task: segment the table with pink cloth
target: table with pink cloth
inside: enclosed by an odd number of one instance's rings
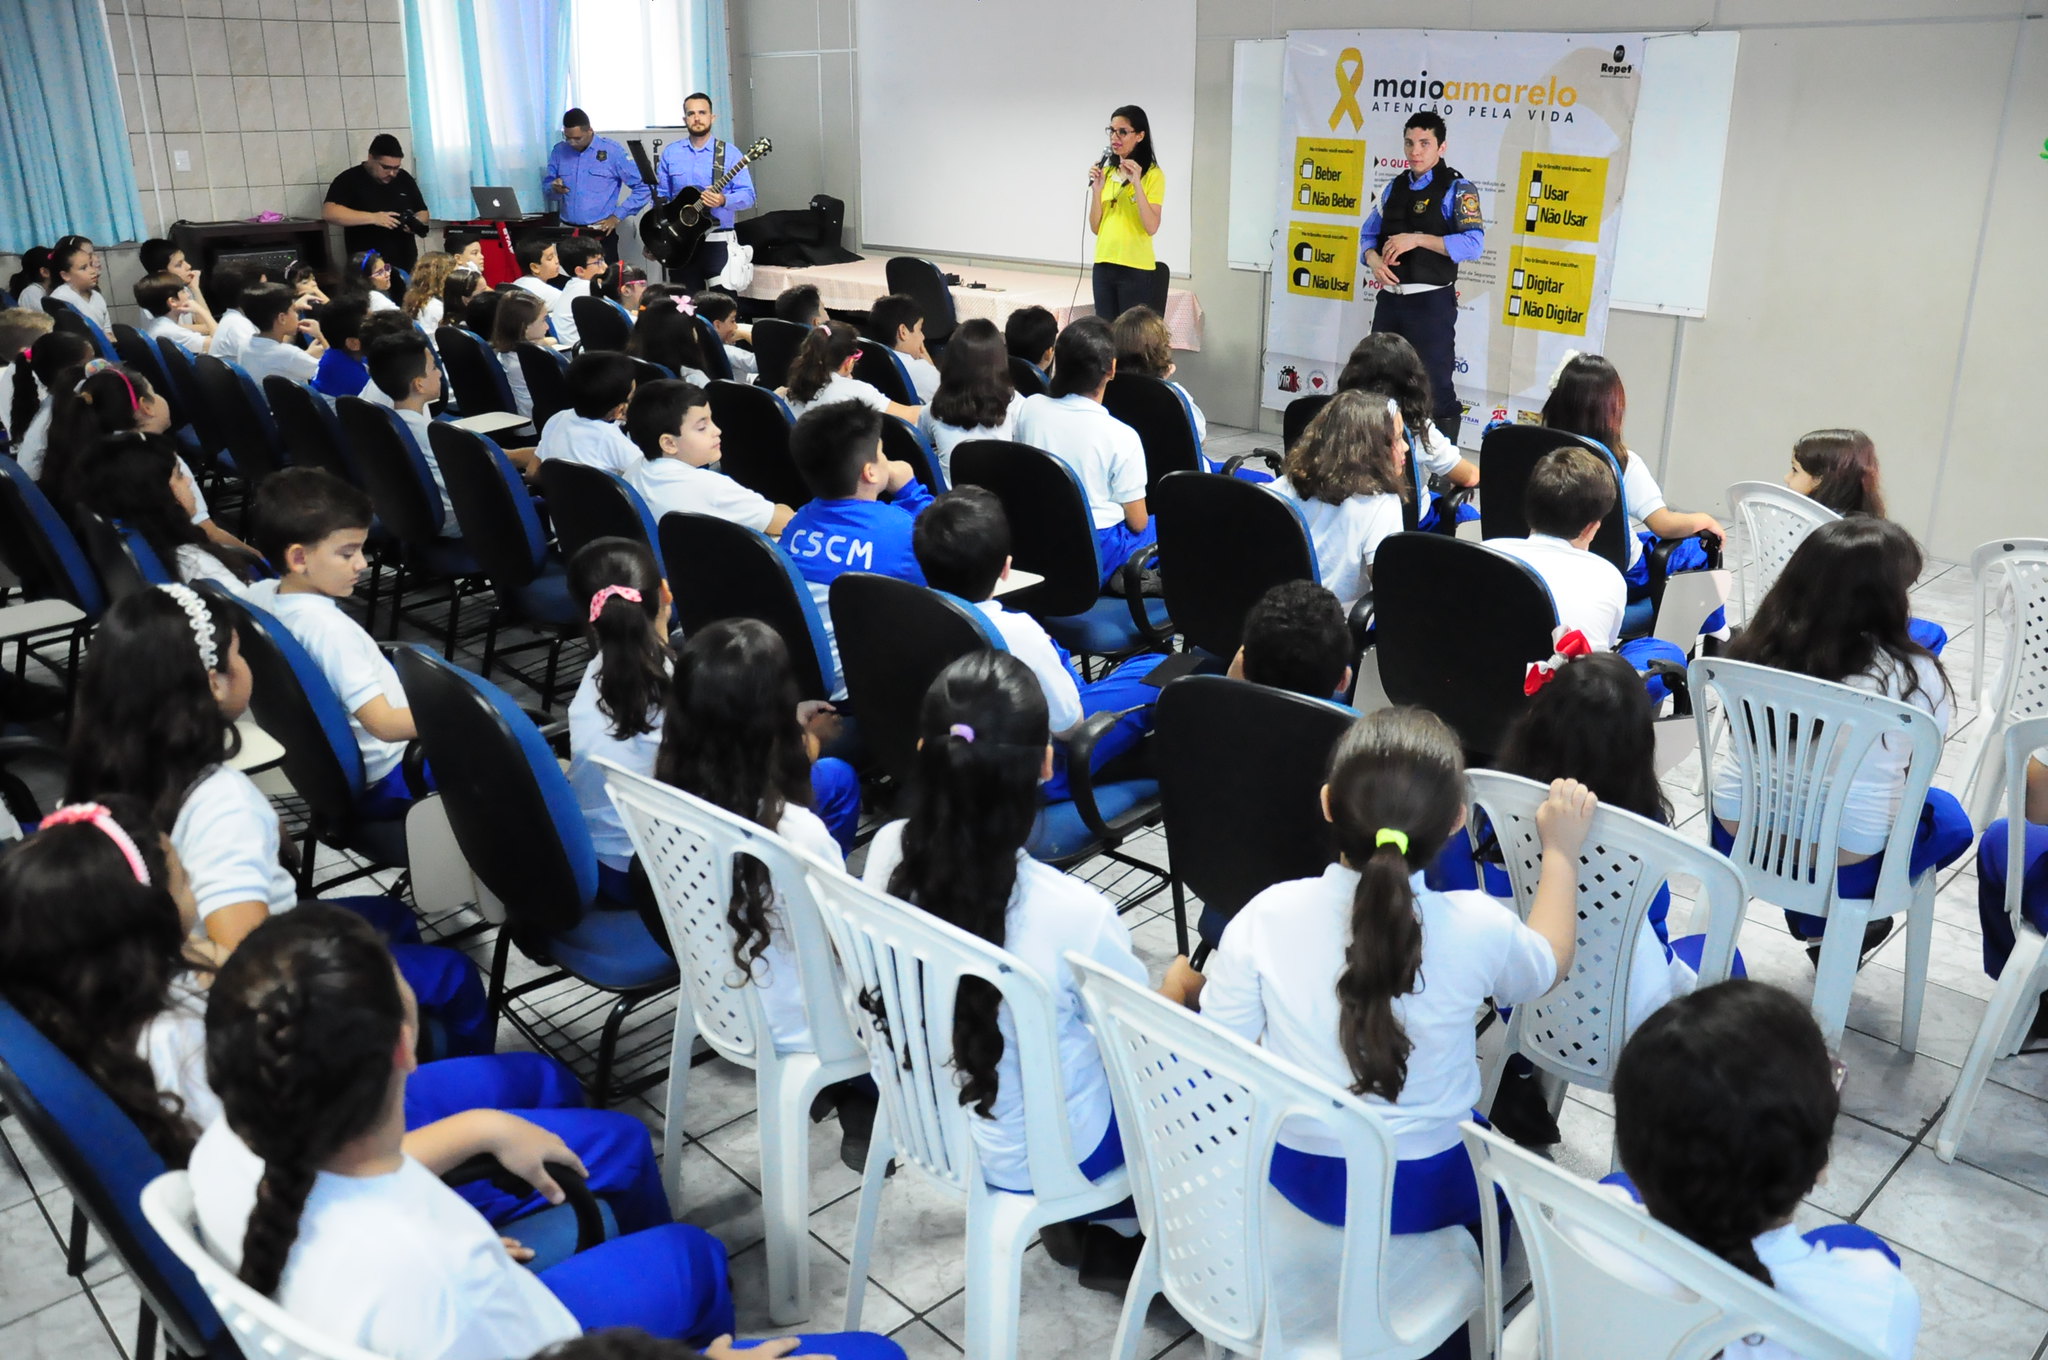
[[[1062,327],[1077,317],[1094,314],[1092,287],[1081,269],[1056,274],[986,267],[941,264],[941,270],[958,274],[962,283],[951,288],[959,321],[985,317],[1001,328],[1011,313],[1028,306],[1042,306],[1051,311]],[[866,311],[877,297],[887,294],[886,258],[869,258],[837,265],[802,267],[756,265],[753,279],[743,296],[769,301],[789,287],[810,283],[818,288],[823,306],[830,311]],[[1171,289],[1165,316],[1175,350],[1201,350],[1203,319],[1197,295],[1187,290]],[[984,284],[983,289],[964,286],[974,282]]]

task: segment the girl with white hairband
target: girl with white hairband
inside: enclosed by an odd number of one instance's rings
[[[197,1136],[222,1113],[205,1065],[205,1004],[222,951],[194,934],[198,908],[180,856],[139,798],[111,793],[54,810],[29,838],[0,857],[0,992],[114,1099],[168,1164],[182,1168]],[[646,1129],[628,1113],[584,1110],[578,1080],[555,1059],[531,1052],[451,1058],[421,1064],[406,1091],[407,1152],[432,1165],[446,1165],[486,1151],[512,1165],[571,1153],[588,1169],[591,1189],[607,1199],[626,1232],[669,1220]],[[487,1216],[500,1221],[532,1209],[531,1201],[479,1184],[460,1193]]]
[[[1347,611],[1361,598],[1371,595],[1371,567],[1381,541],[1403,529],[1402,505],[1409,495],[1409,435],[1397,401],[1383,392],[1346,391],[1337,393],[1313,420],[1288,453],[1283,474],[1270,489],[1299,506],[1315,548],[1322,584],[1333,592]]]

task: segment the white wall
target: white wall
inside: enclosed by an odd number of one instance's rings
[[[2048,534],[2048,486],[2033,392],[2048,371],[2048,280],[2038,257],[2048,234],[2048,171],[2038,139],[2048,131],[2048,30],[2023,0],[1437,0],[1428,19],[1437,28],[1666,31],[1703,25],[1743,28],[1710,310],[1701,321],[1614,312],[1605,347],[1630,382],[1629,444],[1661,466],[1674,505],[1713,507],[1733,480],[1781,477],[1793,438],[1820,425],[1861,425],[1878,441],[1894,515],[1949,559],[2002,533]],[[1169,159],[1194,182],[1193,286],[1208,316],[1204,351],[1183,357],[1180,375],[1215,421],[1254,424],[1266,278],[1226,267],[1233,40],[1317,27],[1416,26],[1409,0],[1199,0],[1195,127]],[[848,200],[849,236],[858,220],[851,0],[746,0],[731,7],[737,133],[774,135],[778,153],[758,174],[764,208],[797,206],[820,188]]]

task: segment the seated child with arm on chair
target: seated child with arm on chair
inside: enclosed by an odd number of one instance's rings
[[[714,515],[773,536],[780,535],[795,513],[787,506],[772,502],[720,471],[721,439],[705,389],[681,380],[662,379],[636,386],[626,412],[626,434],[644,457],[627,471],[627,480],[641,496],[656,520],[673,511]]]

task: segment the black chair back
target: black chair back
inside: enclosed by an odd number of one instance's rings
[[[166,372],[158,354],[158,346],[131,326],[117,323],[113,329],[113,342],[122,364],[139,372],[171,407],[173,427],[183,426],[189,420],[183,395]]]
[[[571,299],[571,311],[583,351],[622,350],[630,337],[631,324],[616,306],[604,298],[586,295]]]
[[[175,345],[158,345],[156,352],[161,366],[182,408],[182,413],[208,454],[216,453],[225,447],[221,428],[203,395],[191,356]]]
[[[545,544],[529,493],[498,461],[502,456],[484,437],[442,420],[430,425],[429,440],[462,529],[464,543],[501,596],[535,579],[544,564]]]
[[[1356,716],[1335,703],[1222,676],[1199,675],[1180,679],[1162,689],[1154,716],[1154,749],[1178,914],[1183,889],[1201,901],[1200,937],[1213,947],[1231,918],[1255,895],[1276,883],[1319,875],[1333,859],[1333,841],[1319,801],[1333,750]]]
[[[941,671],[959,657],[996,645],[982,616],[953,598],[921,586],[872,573],[847,572],[834,579],[830,589],[830,608],[849,700],[858,713],[863,744],[880,768],[901,786],[911,778],[918,738],[918,718],[925,696]]]
[[[1305,523],[1293,504],[1254,483],[1218,474],[1190,472],[1170,474],[1155,489],[1160,568],[1168,615],[1190,644],[1228,662],[1240,645],[1246,615],[1269,588],[1289,580],[1317,580],[1317,560]]]
[[[566,384],[567,361],[559,351],[534,343],[520,343],[515,352],[526,382],[532,405],[532,425],[539,432],[555,414],[573,406]],[[593,300],[579,298],[574,301]]]
[[[1546,585],[1527,565],[1475,543],[1429,533],[1401,533],[1385,539],[1376,555],[1374,571],[1375,649],[1381,687],[1394,704],[1416,704],[1440,715],[1458,734],[1472,764],[1486,763],[1498,752],[1506,729],[1527,701],[1522,689],[1528,663],[1549,658],[1557,615]]]
[[[752,340],[757,363],[757,381],[760,386],[770,389],[778,388],[786,384],[790,367],[799,349],[812,328],[803,324],[772,317],[765,317],[752,322]]]
[[[886,261],[885,274],[889,293],[908,295],[917,303],[924,316],[924,332],[928,345],[943,346],[958,325],[953,296],[939,268],[931,262],[918,257],[896,256]]]
[[[918,406],[922,404],[903,367],[888,345],[878,340],[863,339],[851,373],[854,378],[871,384],[892,401],[905,406]]]
[[[821,614],[805,580],[782,550],[763,534],[722,518],[689,512],[669,512],[659,523],[660,556],[674,597],[678,623],[685,636],[726,618],[753,618],[770,625],[785,641],[800,694],[807,699],[828,699],[838,687]]]
[[[100,580],[110,604],[146,590],[151,584],[122,532],[112,523],[94,511],[79,506],[74,508],[71,518],[79,543]]]
[[[1007,361],[1014,388],[1020,394],[1026,396],[1049,394],[1049,377],[1032,362],[1019,356],[1011,355]]]
[[[360,487],[362,476],[349,459],[338,416],[326,400],[309,388],[280,375],[268,375],[262,385],[280,433],[285,460],[291,465],[316,467]]]
[[[542,462],[539,477],[563,561],[571,560],[584,545],[599,537],[623,537],[652,543],[646,521],[621,479],[603,469],[555,457]]]
[[[710,320],[702,316],[692,316],[696,327],[703,372],[712,380],[733,380],[735,375],[723,341]]]
[[[951,462],[954,484],[984,486],[1001,500],[1011,527],[1013,565],[1045,577],[1040,584],[1004,596],[1005,606],[1042,616],[1061,617],[1086,613],[1100,598],[1099,554],[1087,499],[1071,469],[1053,455],[1030,445],[1000,440],[968,440],[956,445]]]
[[[516,412],[508,381],[496,354],[482,338],[461,327],[444,324],[435,331],[435,342],[456,403],[466,416],[490,412]]]
[[[920,482],[935,495],[948,490],[947,480],[931,447],[916,427],[898,417],[884,414],[882,420],[882,448],[885,458],[904,461],[911,466]]]
[[[354,397],[341,397],[336,406],[348,453],[363,475],[364,489],[371,498],[380,524],[404,545],[425,545],[440,536],[443,509],[437,492],[415,463],[408,433],[402,429],[394,412]]]
[[[1290,450],[1314,418],[1329,402],[1334,394],[1312,394],[1294,398],[1283,411],[1283,446]]]
[[[1169,474],[1204,470],[1198,437],[1184,398],[1162,379],[1128,373],[1109,380],[1103,403],[1109,413],[1137,431],[1144,446],[1148,475],[1148,497]]]
[[[789,454],[789,435],[793,424],[788,407],[769,387],[715,380],[707,390],[713,418],[722,433],[722,465],[727,475],[772,501],[798,509],[812,498]]]
[[[211,412],[226,448],[245,486],[252,488],[283,466],[283,457],[266,403],[258,410],[259,397],[246,373],[210,355],[201,355],[194,366],[202,402]]]
[[[1485,493],[1481,500],[1481,538],[1526,537],[1529,531],[1524,504],[1527,485],[1536,462],[1555,448],[1573,446],[1584,448],[1606,463],[1616,476],[1616,503],[1594,536],[1590,550],[1625,571],[1628,564],[1627,540],[1630,530],[1619,492],[1620,471],[1611,454],[1590,439],[1542,426],[1506,424],[1487,430],[1482,439],[1480,458],[1485,470]]]

